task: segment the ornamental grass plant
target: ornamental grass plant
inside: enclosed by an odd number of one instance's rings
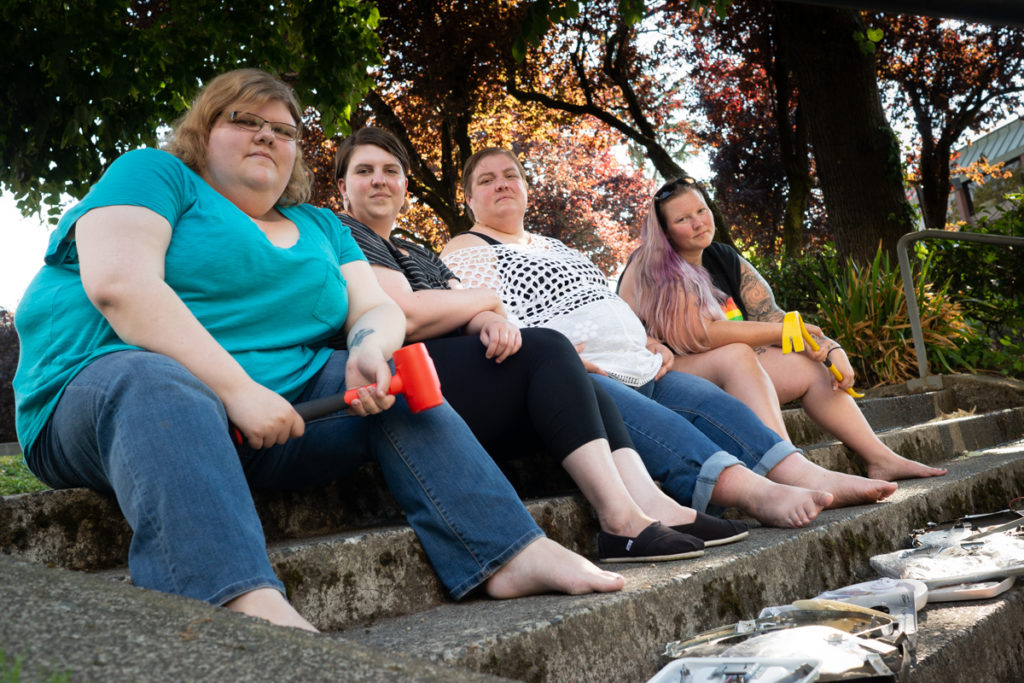
[[[779,262],[747,256],[772,287],[778,306],[785,311],[799,310],[806,320],[819,325],[847,351],[857,376],[857,386],[863,387],[904,382],[917,376],[916,358],[899,268],[886,253],[878,252],[868,265],[841,263],[832,244],[815,253]],[[970,350],[976,347],[978,340],[975,323],[965,315],[965,306],[953,297],[945,272],[938,277],[931,261],[924,254],[924,259],[914,265],[914,282],[930,367],[933,372],[974,372]]]
[[[898,266],[892,263],[888,254],[879,250],[869,265],[832,263],[811,275],[818,306],[816,320],[847,352],[862,387],[904,382],[917,376],[917,365],[905,294]],[[977,340],[976,329],[965,316],[962,306],[951,296],[949,281],[933,283],[931,259],[927,257],[916,266],[913,278],[928,361],[933,373],[972,372],[973,367],[962,351]]]

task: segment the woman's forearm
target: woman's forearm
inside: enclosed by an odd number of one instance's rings
[[[743,343],[755,347],[760,346],[777,345],[781,343],[782,331],[782,323],[746,321],[716,320],[708,323],[707,332],[708,346],[715,348],[731,343]]]
[[[399,301],[407,320],[406,337],[411,341],[418,341],[444,335],[468,325],[481,313],[488,312],[504,317],[500,301],[496,293],[487,289],[424,290],[411,293]]]
[[[355,352],[360,346],[372,346],[380,350],[384,358],[389,358],[393,352],[402,346],[406,337],[405,333],[406,321],[401,309],[392,301],[381,301],[360,314],[352,323],[347,333],[347,345],[350,352]]]

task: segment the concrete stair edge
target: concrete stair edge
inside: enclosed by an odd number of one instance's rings
[[[935,411],[932,416],[954,413],[959,410],[971,412],[986,412],[1024,405],[1024,381],[1006,377],[990,375],[954,374],[954,375],[930,375],[928,385],[934,384],[941,388],[922,391],[913,388],[917,380],[901,384],[883,386],[865,390],[866,397],[856,401],[875,431],[887,430],[899,425],[902,420],[916,421],[922,418],[929,419],[930,408]],[[793,403],[783,407],[783,416],[794,443],[805,446],[834,440]]]
[[[144,590],[77,571],[41,567],[0,554],[0,603],[5,609],[0,624],[0,646],[9,667],[20,658],[21,680],[80,680],[113,681],[182,680],[268,681],[297,680],[396,681],[497,681],[495,677],[370,648],[327,636],[281,627],[185,597]]]
[[[974,450],[1013,440],[1024,433],[1024,407],[1015,407],[979,414],[947,417],[940,420],[879,432],[878,437],[887,446],[907,458],[935,466]],[[833,440],[803,448],[807,458],[828,469],[862,475],[866,473],[865,464],[840,442]]]
[[[710,550],[703,559],[659,565],[624,565],[628,588],[622,593],[593,596],[539,596],[496,604],[487,600],[463,605],[442,605],[423,613],[384,620],[372,626],[344,629],[338,635],[370,646],[390,649],[474,670],[525,680],[576,680],[594,677],[607,680],[644,680],[666,663],[658,656],[667,642],[691,636],[708,628],[754,616],[762,606],[781,604],[877,576],[868,564],[869,556],[896,549],[904,535],[928,521],[939,521],[971,512],[999,509],[1024,488],[1024,445],[1021,441],[1015,454],[973,455],[952,464],[951,477],[917,482],[897,494],[897,502],[825,512],[810,528],[799,530],[758,529],[744,542]],[[921,659],[917,668],[925,670],[927,662]]]
[[[944,389],[937,391],[910,395],[859,399],[857,403],[875,433],[903,426],[922,423],[942,415],[953,413],[957,410],[952,390]],[[802,445],[810,445],[833,441],[835,437],[830,434],[810,418],[801,407],[791,407],[783,410],[783,420],[793,442]],[[991,409],[1001,409],[1010,406],[998,405]]]
[[[126,564],[130,532],[113,498],[83,489],[69,489],[0,497],[0,551],[42,564],[54,564],[74,569],[97,570],[122,567]],[[384,519],[394,525],[397,506],[387,491],[380,492],[384,514],[378,515],[376,526],[359,528],[359,522],[367,522],[366,515],[357,515],[354,521],[344,520],[345,496],[350,489],[359,490],[354,508],[368,509],[366,489],[368,480],[374,480],[373,465],[359,470],[352,479],[302,493],[285,492],[280,494],[257,492],[257,502],[271,546],[282,538],[316,538],[345,531],[372,533]],[[886,432],[880,436],[889,446],[909,457],[933,464],[978,447],[1008,440],[1024,433],[1024,411],[1023,407],[977,415],[948,419]],[[834,442],[808,449],[807,456],[821,465],[838,471],[861,472],[863,468],[840,443]],[[550,521],[545,522],[543,508],[535,506],[538,522],[558,540],[577,549],[578,526],[560,527]],[[303,528],[303,534],[285,534],[296,527]]]

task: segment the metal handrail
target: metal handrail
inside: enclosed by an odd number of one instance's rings
[[[908,253],[909,245],[917,241],[928,239],[940,239],[1002,245],[1024,245],[1024,237],[985,234],[966,232],[954,232],[942,230],[921,230],[903,235],[897,242],[897,255],[907,304],[919,374],[922,380],[930,374],[916,296],[913,285],[911,268]]]

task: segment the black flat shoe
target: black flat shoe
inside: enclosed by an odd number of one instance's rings
[[[709,547],[731,543],[746,538],[749,534],[748,526],[743,522],[719,518],[696,511],[696,521],[690,524],[672,526],[668,528],[681,533],[692,535],[704,541],[704,545]]]
[[[666,561],[692,558],[703,555],[704,542],[700,539],[671,529],[655,521],[634,538],[615,535],[602,531],[598,535],[598,551],[599,561],[608,563],[631,562]]]

